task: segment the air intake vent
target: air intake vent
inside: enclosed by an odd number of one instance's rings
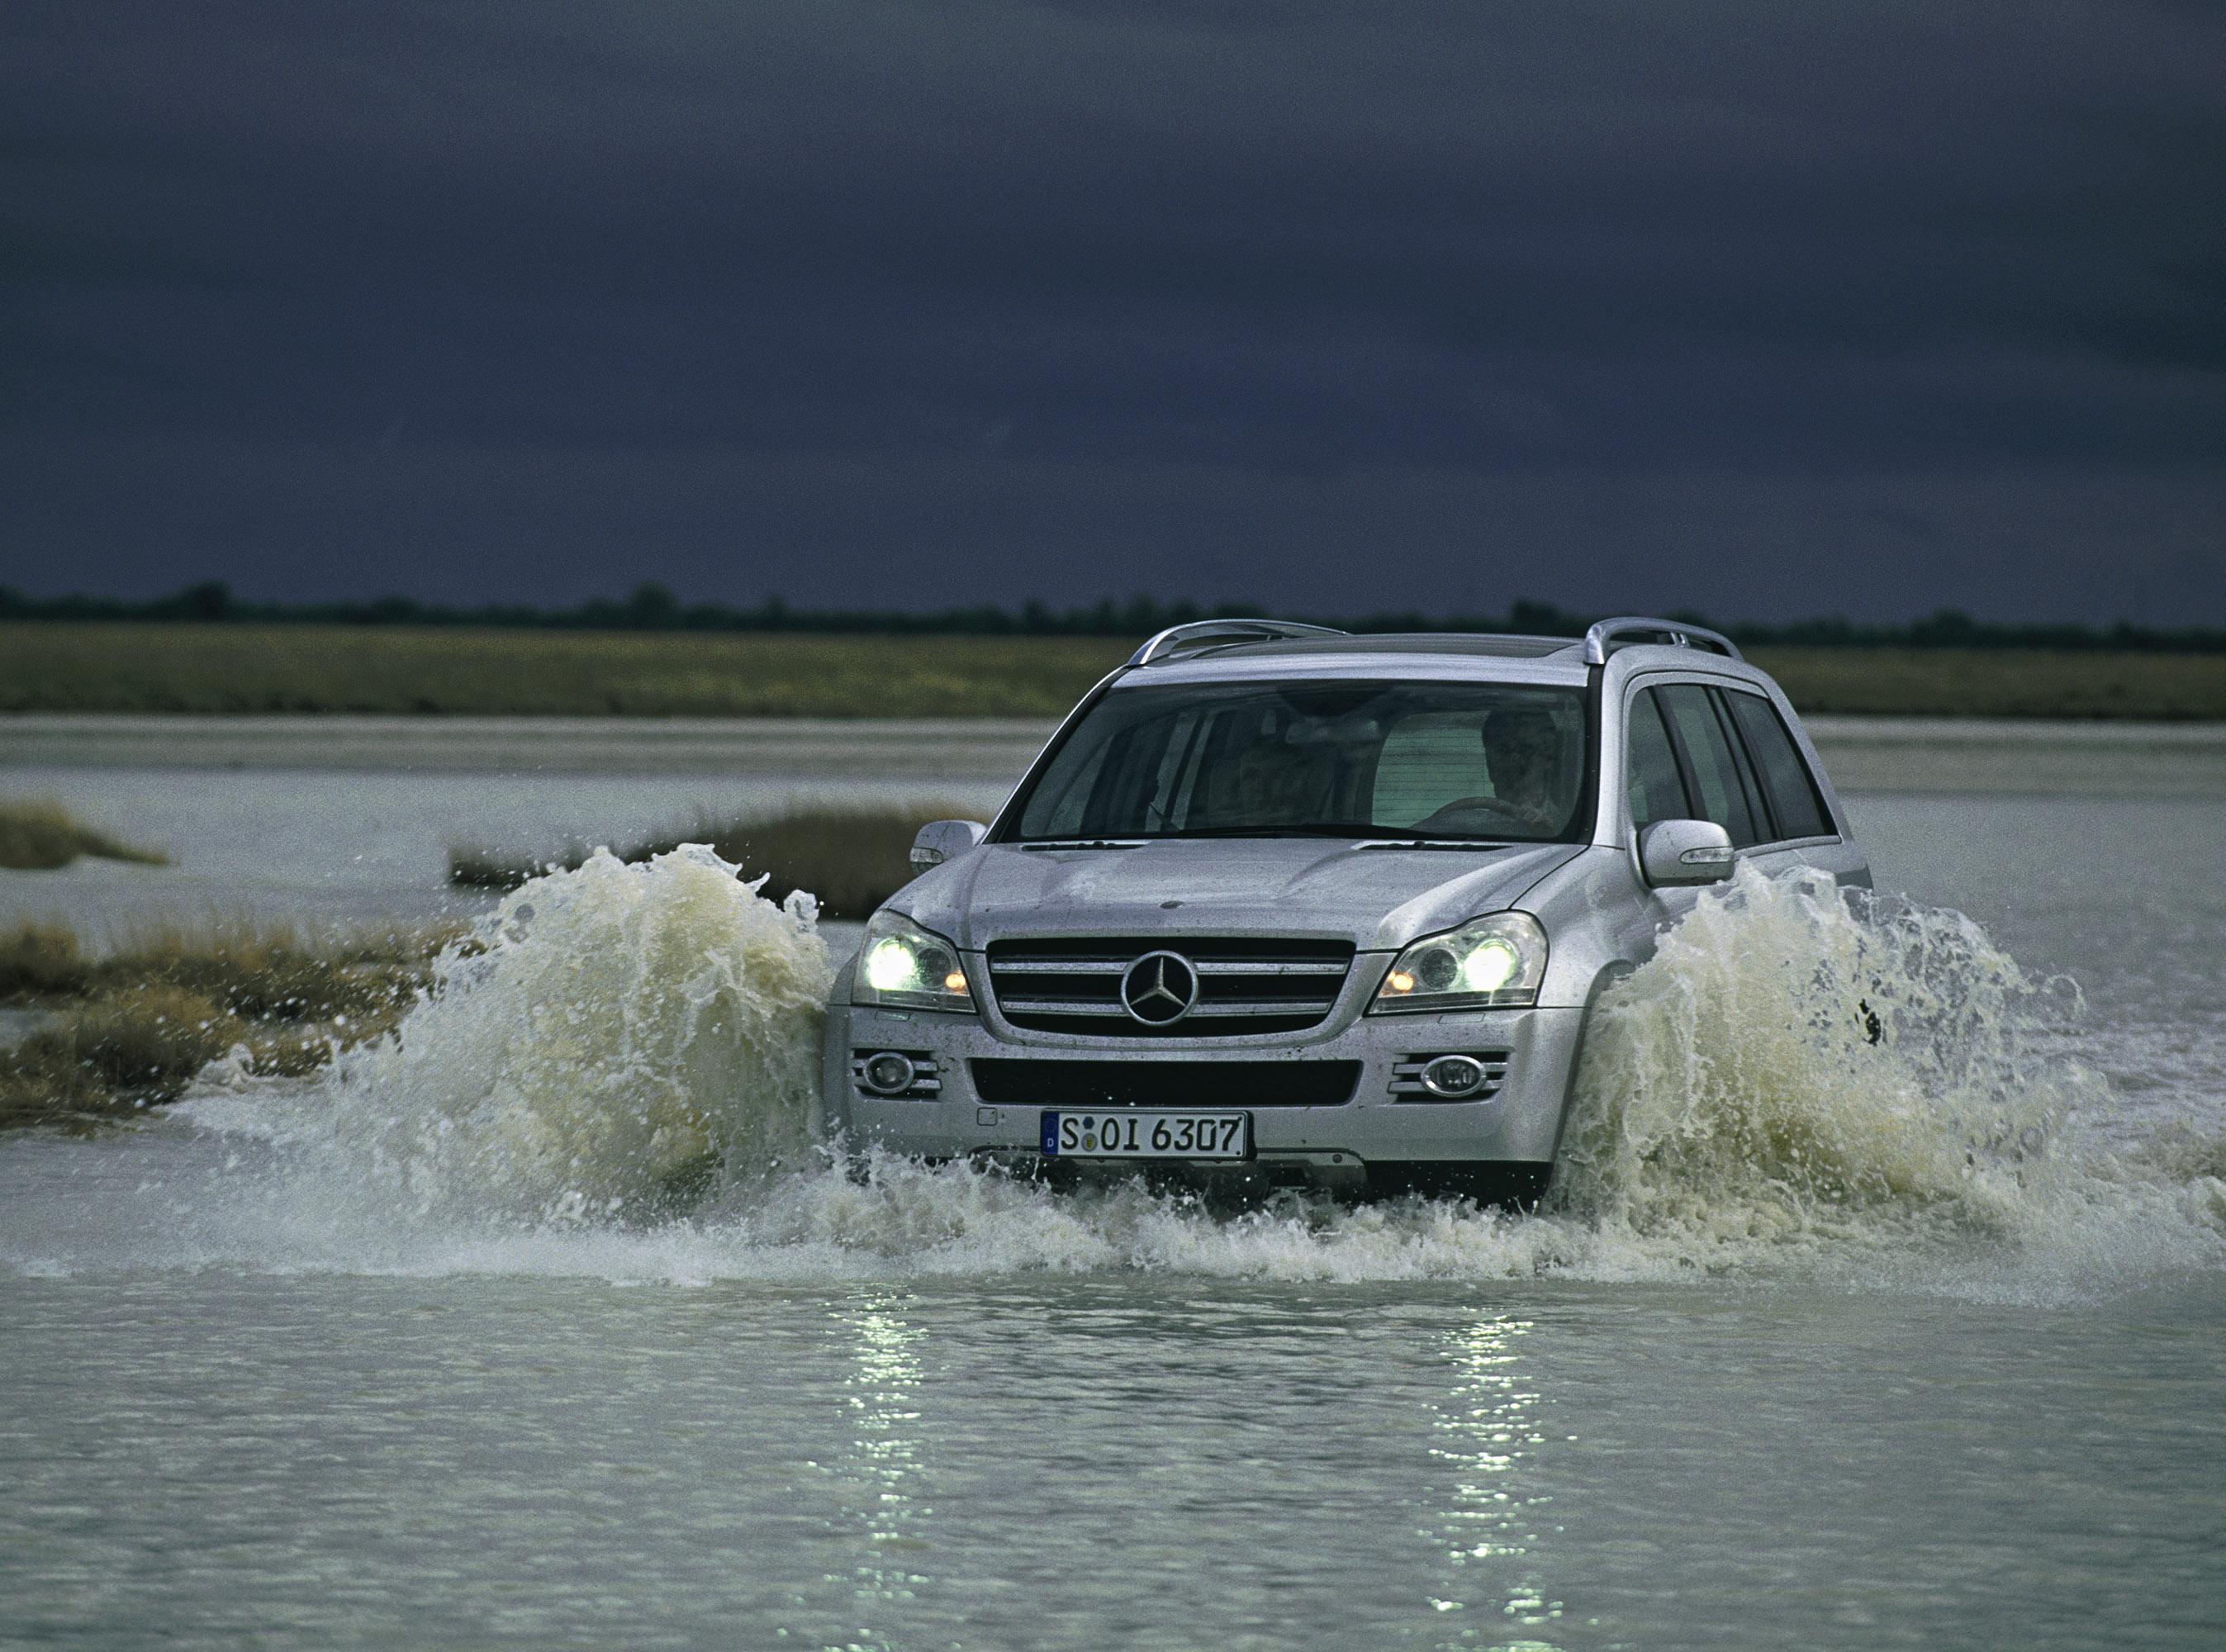
[[[970,1064],[977,1094],[983,1102],[1020,1106],[1218,1108],[1326,1107],[1343,1105],[1352,1098],[1363,1069],[1359,1061],[1100,1061],[1003,1058],[976,1058]]]
[[[1002,1015],[1015,1027],[1104,1038],[1189,1038],[1242,1036],[1303,1030],[1320,1023],[1337,1001],[1355,953],[1351,943],[1173,937],[1100,940],[1014,941],[992,944],[988,954],[990,986]]]

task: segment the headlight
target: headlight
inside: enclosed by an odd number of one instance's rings
[[[1371,1013],[1535,1005],[1546,968],[1549,944],[1542,925],[1527,913],[1509,912],[1476,918],[1455,930],[1413,943],[1395,959],[1371,1006]]]
[[[971,1013],[976,1007],[957,950],[952,944],[914,924],[900,913],[885,910],[875,914],[867,925],[850,999],[854,1005],[883,1005]]]

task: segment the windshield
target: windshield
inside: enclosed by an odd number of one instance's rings
[[[1009,841],[1105,837],[1324,836],[1502,841],[1567,841],[1577,827],[1581,778],[1587,769],[1583,699],[1577,690],[1492,683],[1314,682],[1123,688],[1109,692],[1072,732],[1023,798]]]

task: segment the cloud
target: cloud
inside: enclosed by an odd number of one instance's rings
[[[732,454],[773,469],[809,460],[893,475],[989,460],[1080,477],[1230,476],[1288,491],[1359,476],[1751,475],[1759,498],[1803,477],[2019,473],[2216,478],[2226,424],[2226,18],[2197,6],[1636,3],[924,3],[918,0],[478,10],[184,0],[162,8],[80,0],[18,13],[0,67],[0,217],[10,228],[0,348],[0,426],[36,436],[221,438],[249,451],[371,442],[402,420],[415,451]],[[1205,490],[1177,534],[1240,573],[1257,550]],[[923,531],[893,497],[878,534]]]
[[[433,600],[570,603],[657,577],[690,597],[750,604],[776,593],[797,606],[933,607],[1043,600],[1057,609],[1137,594],[1251,600],[1295,612],[1503,612],[1514,599],[1543,597],[1596,612],[1699,608],[1720,616],[1778,620],[1826,613],[1887,622],[1947,605],[2005,620],[2104,615],[2187,625],[2226,616],[2226,566],[2215,555],[2226,490],[2215,477],[2009,467],[1981,473],[1905,470],[1837,475],[1578,466],[1499,473],[1386,467],[1313,475],[1224,466],[1053,463],[980,447],[951,457],[781,454],[717,447],[634,453],[538,443],[417,446],[405,431],[345,445],[232,435],[51,436],[0,447],[0,485],[48,559],[9,581],[41,593],[86,587],[142,597],[173,590],[214,569],[259,598],[298,600],[405,591]]]

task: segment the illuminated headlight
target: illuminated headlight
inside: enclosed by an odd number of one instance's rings
[[[1546,968],[1549,944],[1542,926],[1528,914],[1510,912],[1476,918],[1455,930],[1415,942],[1393,962],[1371,1007],[1371,1013],[1535,1005]]]
[[[852,1003],[972,1012],[976,1007],[955,946],[900,914],[886,910],[875,914],[868,924],[857,966],[852,994]]]

